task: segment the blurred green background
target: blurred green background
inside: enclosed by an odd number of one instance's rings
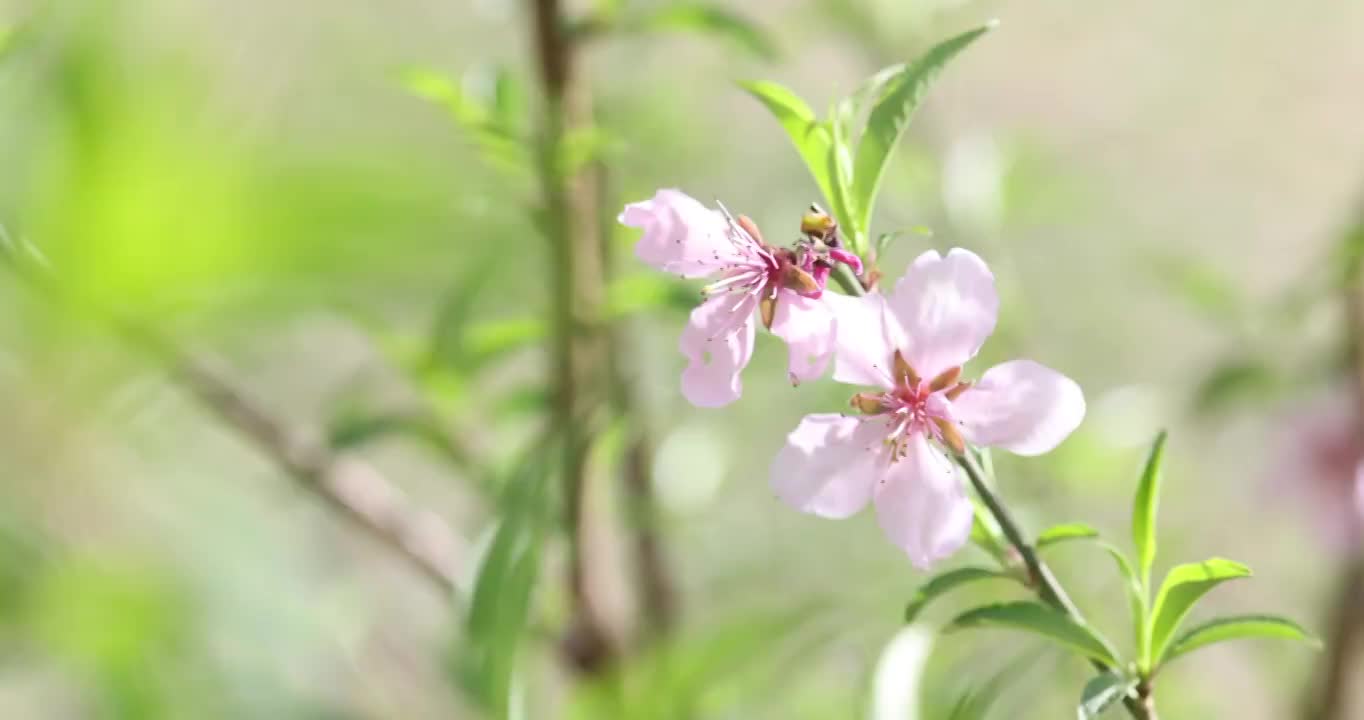
[[[480,681],[517,645],[514,712],[529,718],[865,718],[874,667],[921,575],[880,534],[870,514],[834,523],[790,512],[767,491],[766,464],[803,413],[839,410],[850,392],[828,381],[791,389],[780,343],[762,336],[739,403],[718,412],[690,408],[677,392],[676,337],[693,296],[633,263],[631,230],[616,233],[623,271],[606,295],[626,334],[628,374],[638,377],[638,417],[616,423],[596,452],[618,464],[612,434],[649,420],[660,533],[682,612],[679,628],[608,681],[575,679],[557,659],[567,612],[562,541],[551,531],[528,561],[540,568],[523,633],[468,617],[469,596],[449,594],[287,475],[258,446],[177,382],[166,349],[126,330],[146,327],[219,361],[233,381],[281,423],[374,467],[458,536],[445,550],[466,592],[497,529],[517,520],[506,489],[533,476],[546,402],[547,250],[530,211],[538,186],[511,149],[461,129],[452,88],[529,133],[539,115],[526,4],[509,0],[0,1],[0,222],[14,242],[39,248],[58,279],[55,298],[5,274],[0,294],[0,718],[479,718]],[[1332,269],[1364,184],[1364,2],[1111,3],[854,0],[758,0],[726,5],[753,25],[721,32],[635,32],[602,39],[585,53],[602,137],[589,140],[611,172],[610,193],[621,204],[672,186],[752,216],[780,236],[818,194],[778,126],[733,80],[778,79],[822,109],[873,71],[992,17],[1002,25],[951,65],[920,110],[890,169],[875,228],[929,228],[896,239],[882,265],[891,279],[923,248],[972,247],[994,267],[1004,301],[999,330],[971,371],[1023,354],[1076,377],[1090,402],[1086,423],[1058,451],[1039,459],[996,458],[1004,492],[1028,528],[1084,520],[1121,544],[1143,448],[1159,426],[1172,429],[1161,524],[1166,561],[1227,555],[1255,567],[1257,579],[1214,595],[1203,611],[1283,611],[1324,635],[1341,555],[1273,464],[1290,412],[1331,386],[1344,343]],[[1068,718],[1089,668],[1015,635],[983,631],[939,639],[924,682],[923,717],[936,718],[1007,670],[990,718]],[[1299,647],[1249,641],[1195,654],[1160,678],[1164,717],[1276,719],[1293,715],[1319,657]],[[1126,612],[1119,578],[1099,551],[1077,546],[1058,550],[1051,560],[1096,623],[1122,638]],[[1005,590],[981,586],[928,611],[930,624]],[[621,588],[612,611],[632,616],[632,594]],[[625,566],[622,549],[607,545],[602,563]],[[596,501],[610,507],[621,490],[605,483]],[[664,4],[630,0],[628,13]]]

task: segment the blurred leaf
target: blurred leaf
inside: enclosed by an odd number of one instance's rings
[[[445,365],[457,370],[466,371],[471,367],[473,359],[465,341],[465,333],[474,315],[475,304],[484,290],[497,275],[489,269],[493,266],[494,254],[491,250],[484,254],[488,257],[473,259],[459,275],[436,312],[430,332],[430,345],[427,362],[434,365]]]
[[[1078,720],[1095,720],[1107,710],[1113,707],[1136,686],[1137,681],[1109,671],[1092,678],[1083,688],[1081,700],[1077,710]]]
[[[1133,537],[1137,555],[1141,581],[1144,589],[1150,589],[1150,576],[1157,550],[1156,523],[1160,492],[1162,462],[1167,433],[1162,430],[1156,437],[1146,461],[1140,480],[1133,508],[1132,525]]]
[[[538,318],[514,318],[505,320],[483,322],[469,326],[464,339],[465,351],[469,353],[471,368],[481,368],[489,362],[512,352],[528,347],[541,341],[547,336],[545,322]]]
[[[79,558],[52,565],[36,585],[28,610],[32,630],[48,654],[95,681],[106,704],[104,717],[132,720],[170,717],[168,704],[176,666],[183,661],[192,630],[187,599],[161,572],[102,560]]]
[[[613,280],[607,288],[606,313],[608,317],[616,318],[642,312],[667,309],[689,312],[698,305],[701,299],[696,289],[666,274],[641,272],[622,276]]]
[[[1011,579],[1011,575],[998,571],[984,568],[970,567],[962,567],[939,574],[920,587],[911,598],[905,610],[904,619],[905,623],[912,623],[927,604],[936,598],[966,584],[988,579]]]
[[[1239,320],[1246,301],[1230,279],[1207,263],[1192,257],[1186,252],[1153,259],[1153,270],[1158,278],[1168,289],[1192,308],[1201,312],[1210,319],[1222,324],[1230,324]]]
[[[872,109],[858,148],[854,174],[855,184],[852,190],[849,205],[859,210],[853,226],[865,232],[869,227],[877,194],[891,154],[907,126],[914,111],[945,65],[962,50],[994,26],[987,25],[956,36],[933,47],[922,57],[904,68],[898,76],[887,81],[886,91]]]
[[[1274,370],[1257,358],[1232,359],[1218,366],[1205,376],[1194,392],[1194,407],[1199,412],[1212,413],[1224,410],[1242,400],[1267,398],[1279,379]]]
[[[813,178],[827,201],[832,204],[834,196],[829,168],[829,155],[832,139],[829,128],[817,120],[809,106],[790,90],[776,83],[759,81],[739,82],[740,86],[765,105],[786,132],[800,154]]]
[[[907,626],[900,629],[887,644],[878,659],[873,674],[871,720],[910,720],[919,717],[918,710],[922,701],[925,667],[932,655],[934,635],[927,628],[913,626]]]
[[[1174,567],[1167,575],[1154,602],[1150,632],[1150,655],[1145,664],[1148,668],[1159,662],[1166,654],[1174,634],[1189,611],[1209,591],[1226,581],[1250,576],[1251,572],[1245,565],[1221,558],[1214,558],[1203,562],[1184,564]]]
[[[495,70],[492,115],[495,125],[513,137],[523,137],[527,127],[527,109],[528,105],[525,88],[520,79],[506,67],[499,67]]]
[[[565,176],[576,174],[592,163],[600,161],[609,153],[614,143],[613,139],[607,131],[598,127],[579,127],[570,129],[563,139],[560,147],[558,171]]]
[[[473,588],[467,621],[467,645],[460,660],[460,676],[465,686],[493,717],[503,720],[511,717],[513,682],[516,669],[516,660],[530,613],[532,592],[540,564],[540,551],[544,533],[545,493],[548,472],[538,460],[528,458],[507,483],[507,496],[503,503],[499,527],[479,571]]]
[[[1042,532],[1035,541],[1035,547],[1039,550],[1059,543],[1077,540],[1093,539],[1099,537],[1099,532],[1091,526],[1079,523],[1073,523],[1054,526]]]
[[[733,614],[723,620],[699,631],[677,634],[617,669],[616,674],[580,686],[572,699],[568,716],[572,720],[681,720],[701,716],[728,717],[722,703],[714,702],[724,686],[749,687],[756,672],[786,646],[796,630],[811,623],[823,603],[807,602],[794,607],[775,610],[770,608]],[[790,682],[790,673],[785,673],[780,680]],[[711,713],[697,712],[703,706]],[[749,692],[734,693],[743,697]]]
[[[1304,642],[1315,648],[1321,648],[1321,642],[1298,624],[1286,618],[1272,615],[1243,615],[1218,618],[1190,629],[1172,642],[1168,651],[1160,662],[1164,665],[1182,655],[1207,645],[1231,640],[1249,638],[1275,638],[1297,640]]]
[[[676,2],[664,6],[641,19],[637,26],[644,30],[672,30],[693,32],[725,38],[734,42],[737,46],[759,58],[766,59],[775,59],[779,53],[775,43],[764,30],[749,20],[721,6],[707,3],[685,2]]]
[[[463,92],[455,82],[443,74],[426,68],[414,67],[401,72],[400,82],[410,93],[444,108],[457,125],[469,133],[489,162],[498,168],[519,176],[529,174],[531,159],[526,149],[526,140],[511,133],[508,128],[499,127],[494,109]]]
[[[979,607],[961,614],[946,627],[944,631],[951,632],[968,628],[995,627],[1029,632],[1050,640],[1085,656],[1113,666],[1120,666],[1116,652],[1107,641],[1090,628],[1080,624],[1068,616],[1050,607],[1034,602],[1014,602]]]

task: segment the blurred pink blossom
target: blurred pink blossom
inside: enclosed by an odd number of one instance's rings
[[[966,442],[1002,448],[1023,455],[1043,454],[1056,446],[1080,424],[1085,412],[1084,395],[1075,381],[1030,360],[1014,360],[988,369],[977,384],[959,381],[962,365],[974,356],[995,327],[999,303],[992,274],[980,258],[967,250],[953,249],[945,258],[930,250],[916,259],[888,297],[874,293],[860,298],[831,295],[828,300],[837,315],[835,380],[877,389],[853,396],[852,404],[862,415],[816,414],[805,417],[772,462],[771,485],[780,499],[804,512],[831,518],[849,517],[874,500],[879,524],[892,542],[904,550],[915,565],[923,569],[961,548],[968,537],[973,511],[953,463],[941,447],[961,453]]]
[[[719,277],[702,292],[706,298],[692,313],[678,346],[689,363],[682,376],[682,394],[697,407],[720,407],[736,400],[742,392],[740,373],[752,357],[756,316],[789,346],[789,376],[794,384],[822,376],[833,350],[835,317],[822,298],[833,263],[842,262],[862,267],[857,256],[835,248],[814,252],[802,245],[795,250],[767,246],[751,220],[708,208],[678,190],[662,189],[651,199],[627,205],[619,217],[620,223],[645,230],[635,249],[638,258],[657,269],[687,278]]]
[[[1315,525],[1328,543],[1343,550],[1355,550],[1364,539],[1364,446],[1359,419],[1360,394],[1352,387],[1339,387],[1302,410],[1288,423],[1272,476],[1273,489],[1302,501]]]

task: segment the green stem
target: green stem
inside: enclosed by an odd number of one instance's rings
[[[1022,558],[1034,588],[1042,601],[1066,614],[1079,623],[1085,623],[1084,617],[1046,563],[1041,559],[1036,550],[1025,538],[1020,526],[986,481],[983,472],[972,458],[965,454],[955,455],[955,460],[964,470],[977,494],[1008,540]],[[1156,720],[1153,696],[1149,682],[1143,684],[1143,693],[1140,699],[1124,697],[1124,705],[1131,715],[1138,720]],[[1096,660],[1091,662],[1097,671],[1103,672],[1116,669]]]
[[[847,294],[854,296],[861,296],[867,294],[860,281],[846,265],[839,264],[835,268],[832,274],[833,278]]]

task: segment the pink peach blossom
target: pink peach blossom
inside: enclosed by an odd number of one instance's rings
[[[645,230],[636,247],[636,257],[657,269],[687,278],[719,277],[702,292],[706,299],[694,310],[680,338],[679,349],[689,362],[682,376],[682,394],[697,407],[720,407],[736,400],[742,392],[740,373],[752,357],[756,314],[789,348],[789,376],[793,383],[815,379],[824,373],[833,350],[835,318],[822,298],[832,264],[842,262],[861,267],[857,256],[832,247],[816,252],[805,246],[794,249],[768,247],[751,221],[708,208],[680,191],[664,189],[648,200],[627,205],[619,217],[620,223]]]
[[[961,453],[966,442],[1032,455],[1048,452],[1070,434],[1084,418],[1084,395],[1075,381],[1030,360],[1014,360],[988,369],[976,384],[960,381],[961,366],[973,357],[994,329],[999,305],[992,274],[979,256],[958,248],[943,257],[931,250],[916,259],[888,297],[875,293],[859,298],[831,295],[828,300],[837,315],[835,381],[876,388],[852,397],[860,415],[818,414],[805,416],[771,466],[771,484],[778,497],[801,511],[829,518],[849,517],[874,501],[879,524],[892,542],[904,550],[915,565],[923,569],[961,548],[969,534],[973,511],[953,463],[942,447]]]

